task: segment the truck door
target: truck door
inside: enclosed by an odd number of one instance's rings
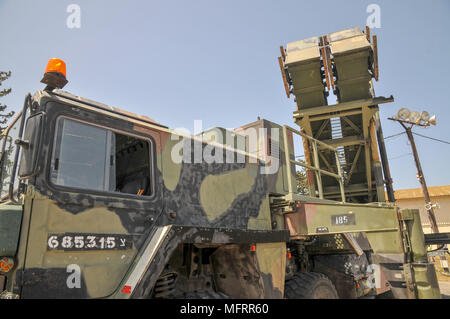
[[[157,162],[161,160],[156,152],[161,141],[158,130],[135,130],[130,123],[114,121],[109,122],[98,115],[87,113],[82,117],[69,115],[53,115],[51,102],[47,108],[47,132],[44,137],[42,163],[45,168],[28,187],[26,196],[31,202],[29,214],[29,231],[23,276],[20,281],[22,286],[21,298],[96,298],[107,297],[115,292],[156,220],[162,209],[162,195],[156,184],[158,177]],[[65,108],[59,105],[60,111]]]

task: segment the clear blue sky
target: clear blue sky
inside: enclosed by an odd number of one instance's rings
[[[437,114],[438,126],[425,129],[418,128],[416,132],[450,141],[450,110],[447,97],[450,74],[449,51],[450,1],[285,1],[241,0],[175,1],[39,0],[0,0],[0,70],[11,70],[14,76],[3,85],[13,88],[13,93],[1,100],[15,110],[20,110],[26,92],[44,88],[40,82],[47,60],[55,56],[66,61],[69,84],[64,89],[72,93],[150,117],[172,128],[183,127],[193,130],[194,120],[203,120],[203,127],[221,126],[231,128],[253,121],[259,116],[281,124],[293,125],[292,114],[295,108],[294,101],[286,99],[278,65],[279,45],[313,36],[321,35],[354,26],[364,27],[368,14],[365,9],[373,2],[381,7],[381,28],[371,30],[378,35],[379,51],[380,81],[375,83],[376,94],[384,96],[394,95],[396,102],[380,106],[384,135],[388,136],[402,131],[401,126],[388,120],[401,106]],[[416,137],[426,179],[429,186],[450,184],[450,145]],[[386,142],[395,189],[419,187],[413,160],[410,151],[406,136],[401,136]],[[66,26],[67,6],[74,3],[81,7],[81,29],[70,29]]]

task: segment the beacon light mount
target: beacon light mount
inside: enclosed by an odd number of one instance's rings
[[[42,78],[41,82],[47,85],[46,89],[51,91],[56,88],[61,89],[69,82],[66,78],[66,63],[60,59],[53,58],[48,61],[43,78]]]

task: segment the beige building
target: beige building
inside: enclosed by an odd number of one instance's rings
[[[434,208],[436,218],[440,232],[450,232],[450,185],[440,186],[427,187],[433,204],[438,204],[440,208]],[[425,201],[421,188],[416,188],[412,189],[407,189],[395,191],[396,204],[401,208],[419,208],[423,228],[425,233],[431,233],[431,229],[430,224],[425,206]]]

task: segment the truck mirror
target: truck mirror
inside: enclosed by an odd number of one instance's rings
[[[37,158],[39,153],[41,137],[42,133],[43,125],[42,126],[43,118],[43,114],[39,113],[27,119],[25,132],[23,140],[17,140],[15,144],[20,145],[22,149],[20,162],[18,175],[20,179],[24,180],[32,177],[37,174]]]

